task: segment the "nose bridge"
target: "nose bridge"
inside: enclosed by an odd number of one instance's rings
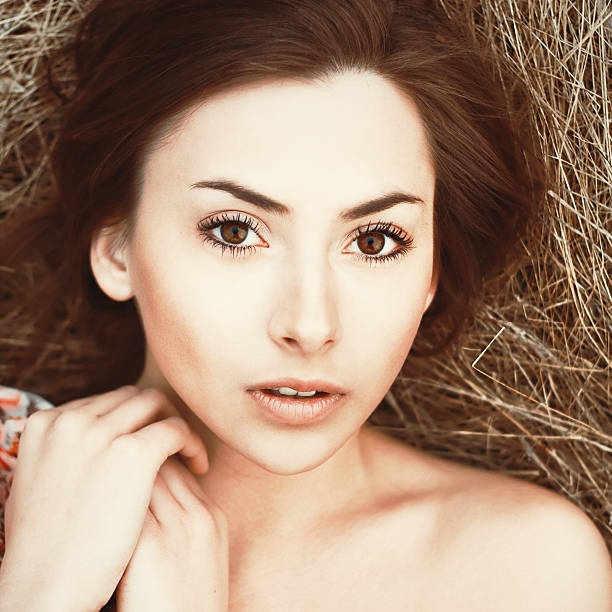
[[[277,342],[281,342],[285,345],[298,345],[304,352],[314,352],[337,341],[340,334],[337,298],[333,272],[326,250],[306,249],[293,250],[284,261],[280,282],[283,289],[280,293],[281,298],[273,315],[272,334]]]

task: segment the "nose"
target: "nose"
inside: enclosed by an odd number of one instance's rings
[[[308,354],[327,351],[340,340],[340,325],[337,304],[337,287],[334,282],[333,272],[327,259],[323,257],[316,261],[313,256],[306,255],[297,264],[289,262],[284,266],[282,276],[278,279],[277,298],[269,322],[269,336],[283,349],[298,353]]]

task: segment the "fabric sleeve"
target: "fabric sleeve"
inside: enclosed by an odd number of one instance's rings
[[[27,417],[39,410],[49,409],[54,407],[51,403],[35,393],[14,388],[0,385],[0,564],[4,555],[4,506],[9,493],[18,454],[19,440],[24,428]]]

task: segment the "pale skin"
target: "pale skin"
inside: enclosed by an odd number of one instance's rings
[[[435,175],[425,131],[415,106],[390,83],[374,73],[341,73],[320,82],[275,81],[226,92],[195,108],[147,158],[137,224],[128,245],[114,250],[112,232],[100,232],[92,241],[91,266],[99,286],[114,300],[136,299],[147,338],[146,365],[136,387],[161,391],[205,448],[209,465],[190,474],[178,461],[167,461],[156,477],[151,501],[167,519],[148,523],[121,552],[129,563],[118,588],[120,610],[164,609],[164,600],[181,610],[224,609],[243,612],[294,610],[463,610],[606,611],[612,607],[611,564],[601,535],[582,511],[558,495],[526,483],[444,461],[415,450],[364,425],[397,376],[438,285],[433,262],[433,212]],[[260,381],[284,377],[327,379],[348,390],[349,402],[317,424],[289,426],[266,421],[245,391]],[[388,223],[413,239],[411,248],[396,258],[372,265],[360,259],[354,230],[378,223]],[[254,248],[235,257],[204,240],[196,224],[224,213],[256,224],[243,243]],[[192,185],[209,180],[231,180],[286,206],[286,215],[274,214],[225,191]],[[415,199],[347,221],[340,213],[392,191],[415,195]],[[387,236],[382,254],[397,250],[398,242]],[[203,581],[202,567],[214,589],[197,590]],[[144,505],[132,504],[134,517],[144,514]],[[218,229],[207,233],[222,240]]]

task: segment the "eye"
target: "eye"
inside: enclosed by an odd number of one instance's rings
[[[346,253],[353,253],[361,260],[371,264],[385,262],[399,258],[413,248],[413,239],[407,233],[391,223],[378,222],[374,225],[368,224],[367,228],[358,228],[352,235],[351,245],[355,244],[358,251],[342,251]]]
[[[253,252],[259,247],[267,247],[268,245],[258,234],[259,224],[245,215],[241,218],[240,213],[234,214],[224,213],[201,221],[196,225],[204,241],[210,243],[215,247],[222,248],[222,256],[227,248],[234,256],[249,252]],[[259,243],[255,240],[259,236]]]
[[[240,213],[224,213],[202,221],[198,222],[197,227],[204,241],[210,243],[214,247],[221,248],[222,256],[227,249],[234,256],[255,252],[258,248],[270,246],[259,235],[259,224],[245,215],[241,217]],[[366,228],[358,228],[352,235],[351,244],[355,243],[360,252],[346,250],[342,253],[351,253],[361,260],[371,265],[397,259],[413,248],[413,239],[403,230],[391,223],[379,222],[373,225],[369,224]],[[262,243],[257,244],[257,236]]]

